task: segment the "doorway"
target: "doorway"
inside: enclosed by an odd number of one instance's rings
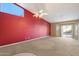
[[[73,27],[70,23],[70,25],[65,24],[67,25],[61,25],[61,37],[63,37],[72,38],[73,36]]]
[[[56,24],[56,37],[61,37],[72,38],[78,40],[79,38],[79,29],[78,31],[79,27],[79,22],[68,22],[64,23],[60,23]]]

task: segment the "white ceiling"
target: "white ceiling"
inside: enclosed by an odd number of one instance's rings
[[[44,9],[46,13],[47,13],[49,14],[42,17],[47,21],[52,23],[55,22],[59,22],[63,21],[74,20],[79,19],[79,3],[19,3],[17,4],[32,12],[37,12],[42,9]]]

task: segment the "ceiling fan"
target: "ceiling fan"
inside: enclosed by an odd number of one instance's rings
[[[35,11],[33,17],[39,17],[40,18],[44,16],[44,15],[48,15],[42,8],[40,11],[36,12]]]

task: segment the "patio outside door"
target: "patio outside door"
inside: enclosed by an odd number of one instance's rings
[[[71,24],[67,25],[69,24],[65,24],[61,25],[61,37],[73,38],[73,26]]]

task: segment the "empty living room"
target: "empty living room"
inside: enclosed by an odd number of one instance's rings
[[[0,56],[79,56],[79,3],[0,3]]]

